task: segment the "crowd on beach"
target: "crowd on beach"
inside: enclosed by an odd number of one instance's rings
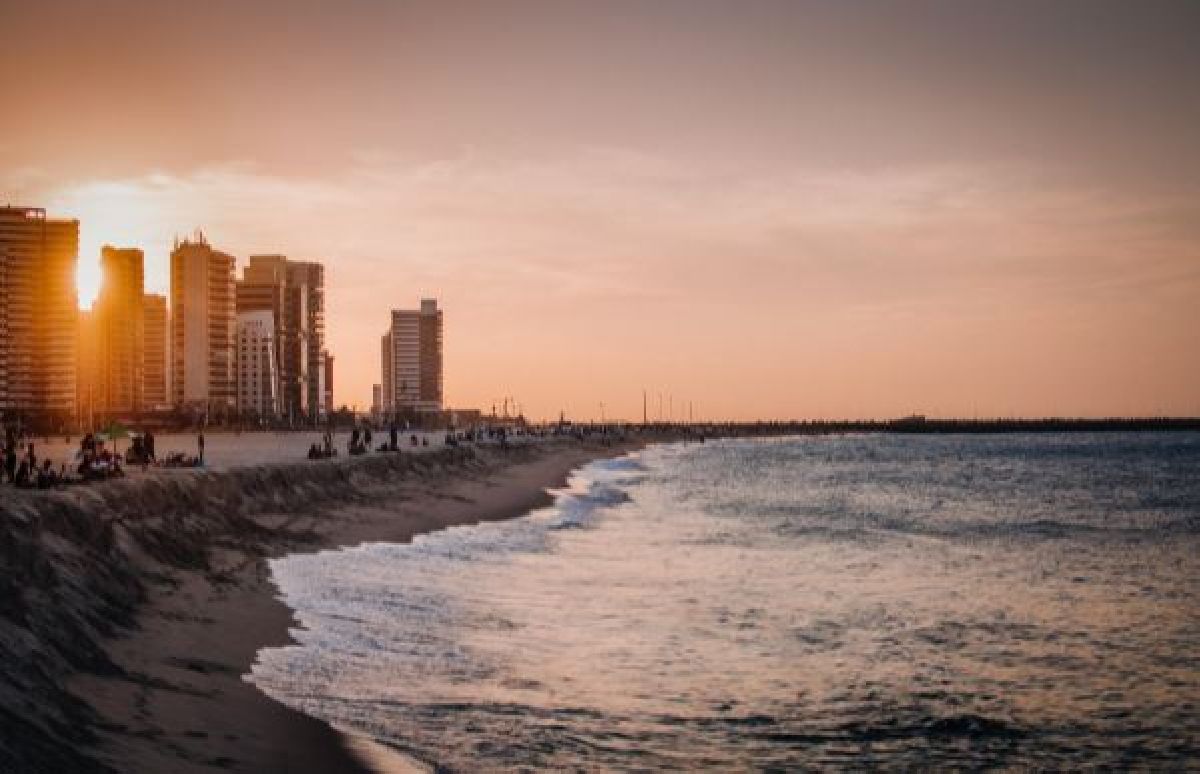
[[[178,452],[169,453],[161,459],[157,456],[154,434],[149,431],[132,436],[129,448],[122,454],[117,451],[114,438],[106,438],[104,434],[88,433],[83,435],[71,462],[60,462],[57,468],[50,457],[39,459],[36,443],[9,429],[0,450],[0,481],[22,489],[50,489],[68,485],[88,483],[126,477],[126,466],[183,468],[203,465],[203,432],[198,437],[198,456],[193,456]]]
[[[9,432],[6,436],[3,448],[3,472],[0,479],[18,488],[29,489],[48,489],[70,484],[83,483],[125,476],[120,456],[106,446],[105,441],[90,433],[83,436],[76,458],[79,464],[70,466],[64,461],[56,468],[49,457],[39,460],[36,444]]]
[[[389,426],[386,440],[375,447],[371,446],[374,439],[371,424],[353,427],[347,443],[348,456],[360,456],[373,451],[383,453],[400,453],[403,447],[400,428],[395,423]],[[456,447],[463,443],[480,443],[486,440],[497,443],[501,448],[508,448],[511,435],[533,437],[536,433],[527,428],[516,429],[503,427],[475,428],[463,431],[450,430],[445,433],[443,444],[448,447]],[[306,457],[311,460],[331,459],[337,456],[338,450],[334,447],[332,433],[326,431],[319,442],[311,444]],[[413,449],[429,447],[430,443],[428,434],[409,433],[406,444]]]
[[[194,454],[175,451],[164,454],[157,449],[155,434],[148,429],[134,433],[114,423],[99,432],[85,433],[74,446],[69,435],[52,442],[49,438],[39,440],[14,428],[6,428],[0,448],[0,484],[23,489],[53,489],[69,485],[90,483],[125,477],[130,470],[206,467],[204,430],[194,436]],[[587,433],[583,428],[537,428],[520,425],[484,425],[432,432],[412,427],[407,423],[393,423],[388,426],[361,420],[350,429],[349,438],[335,445],[334,427],[327,428],[307,450],[308,460],[325,460],[338,457],[339,452],[351,457],[374,453],[418,452],[432,446],[455,447],[465,444],[494,446],[504,450],[515,444],[525,444],[545,435],[578,435]],[[275,451],[264,447],[262,458],[248,455],[239,443],[237,450],[226,449],[221,456],[225,464],[248,464],[258,461],[283,461],[289,457],[284,446]],[[179,433],[167,438],[172,445],[180,444]]]

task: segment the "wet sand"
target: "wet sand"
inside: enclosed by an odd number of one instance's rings
[[[68,684],[73,694],[87,701],[99,716],[99,739],[92,753],[111,768],[124,772],[346,772],[410,770],[407,761],[363,740],[351,740],[324,724],[271,700],[243,678],[260,648],[289,642],[288,629],[296,624],[289,610],[277,599],[265,558],[273,555],[355,545],[370,541],[408,542],[415,535],[447,526],[520,516],[551,501],[546,489],[563,485],[572,470],[592,459],[625,452],[630,447],[555,442],[506,456],[498,451],[482,451],[478,459],[463,469],[407,476],[378,500],[318,508],[304,514],[284,513],[250,516],[264,531],[249,541],[219,540],[204,570],[172,570],[151,584],[147,600],[137,613],[138,627],[127,636],[108,642],[107,651],[120,671],[112,675],[77,674]]]

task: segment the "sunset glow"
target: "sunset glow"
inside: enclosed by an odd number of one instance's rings
[[[716,417],[1200,413],[1200,362],[1193,355],[1200,286],[1197,101],[1194,7],[1169,15],[1125,14],[1119,4],[1064,3],[1053,15],[1027,3],[999,4],[978,15],[948,3],[924,12],[767,2],[735,10],[717,3],[648,3],[623,16],[589,3],[467,3],[470,14],[433,3],[363,6],[349,13],[308,6],[280,30],[276,4],[160,9],[123,0],[95,17],[51,3],[0,10],[11,40],[0,59],[16,72],[37,58],[33,32],[55,24],[63,52],[7,96],[14,114],[37,111],[44,121],[13,127],[0,142],[0,187],[81,222],[80,303],[94,297],[98,248],[107,243],[145,249],[147,292],[167,292],[167,259],[174,237],[202,230],[213,244],[239,258],[266,251],[328,266],[328,344],[338,361],[338,402],[366,407],[378,375],[378,337],[392,306],[435,295],[446,312],[446,398],[451,405],[484,406],[513,395],[537,416],[641,416],[643,390]],[[223,56],[210,58],[211,35],[221,36]],[[119,58],[99,41],[125,40]]]

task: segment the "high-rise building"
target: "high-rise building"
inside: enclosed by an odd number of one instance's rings
[[[94,322],[93,311],[88,310],[79,312],[77,328],[76,363],[77,384],[76,407],[79,427],[86,431],[96,430],[99,425],[97,417],[99,394],[99,350],[98,329]]]
[[[320,263],[292,261],[281,255],[252,255],[238,284],[237,307],[239,312],[266,310],[272,311],[275,323],[280,383],[281,413],[293,419],[316,417],[323,411],[325,390],[322,384],[324,377],[324,268]]]
[[[307,377],[304,381],[304,401],[312,413],[319,414],[324,403],[324,392],[320,383],[324,374],[323,356],[325,352],[324,281],[324,266],[316,262],[304,262],[288,260],[286,264],[288,286],[296,289],[302,297],[301,322],[304,333],[304,367]]]
[[[167,302],[166,296],[154,294],[145,294],[143,298],[143,407],[150,410],[168,408],[171,403],[169,388],[169,332]]]
[[[423,412],[441,412],[443,400],[443,366],[442,347],[443,313],[438,309],[436,300],[423,299],[418,310],[393,310],[390,329],[383,337],[381,344],[381,357],[384,409],[390,412],[410,411]]]
[[[274,330],[274,316],[269,309],[238,313],[237,318],[237,404],[240,415],[266,419],[275,418],[278,410],[278,376],[276,364],[277,351]]]
[[[322,370],[323,374],[322,395],[322,404],[324,412],[329,413],[334,411],[333,394],[333,371],[334,357],[325,350],[322,354]]]
[[[101,253],[102,285],[92,310],[91,321],[96,330],[97,361],[94,411],[104,416],[136,414],[142,410],[143,390],[143,252],[139,249],[104,246]]]
[[[30,415],[49,425],[67,425],[74,420],[76,412],[76,348],[79,333],[76,282],[79,234],[79,221],[47,219],[44,209],[0,206],[0,411]]]
[[[383,411],[383,405],[382,384],[372,384],[372,404],[371,411],[372,415],[378,417]]]
[[[382,411],[386,413],[395,412],[394,397],[395,390],[391,380],[394,374],[394,349],[392,332],[390,327],[381,338],[381,399],[379,403]]]
[[[177,242],[171,256],[171,380],[172,402],[177,406],[208,413],[225,414],[236,407],[234,372],[235,306],[234,257],[213,249],[200,234],[196,239]]]

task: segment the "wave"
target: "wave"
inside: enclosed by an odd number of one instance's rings
[[[267,528],[251,517],[256,514],[312,512],[328,504],[376,500],[379,493],[407,478],[431,476],[474,464],[476,452],[466,447],[413,455],[379,455],[334,462],[275,464],[216,471],[192,470],[153,471],[121,480],[51,491],[4,490],[0,508],[0,729],[0,770],[106,771],[104,766],[80,751],[92,738],[89,726],[90,710],[61,687],[65,676],[80,669],[108,675],[121,672],[104,651],[102,641],[133,625],[135,610],[147,595],[146,579],[170,568],[208,570],[211,550],[217,545],[243,547],[251,554],[263,554],[267,538],[314,541],[317,535]]]

